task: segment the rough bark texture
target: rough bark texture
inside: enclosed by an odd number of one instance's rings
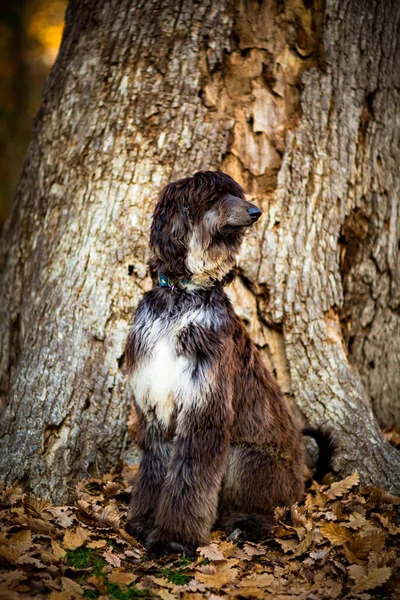
[[[121,370],[123,347],[132,311],[144,289],[151,285],[145,264],[149,220],[159,188],[169,181],[201,169],[221,168],[237,179],[262,203],[265,213],[263,225],[246,240],[240,276],[230,293],[288,397],[294,397],[301,412],[316,425],[330,423],[341,446],[334,467],[344,474],[358,468],[365,482],[374,482],[399,492],[400,456],[382,440],[371,410],[367,392],[382,424],[399,423],[400,413],[393,399],[399,395],[399,253],[399,124],[393,117],[399,109],[399,6],[394,2],[329,1],[324,10],[320,2],[279,1],[156,2],[74,0],[70,3],[62,48],[48,82],[15,203],[3,236],[0,311],[2,395],[6,404],[0,432],[0,473],[8,481],[25,479],[37,493],[65,500],[72,482],[97,468],[102,471],[116,464],[125,443],[129,397]]]

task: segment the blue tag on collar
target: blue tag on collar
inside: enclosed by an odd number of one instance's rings
[[[180,283],[175,283],[166,276],[163,275],[159,273],[158,276],[158,280],[159,286],[164,287],[168,287],[175,288]],[[186,285],[190,284],[191,283],[189,279],[185,279],[181,281],[181,284]]]
[[[171,285],[169,278],[161,274],[158,274],[158,281],[160,286],[163,287],[170,287]]]

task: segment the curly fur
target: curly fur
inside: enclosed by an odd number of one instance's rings
[[[260,355],[224,291],[224,285],[234,277],[236,257],[246,231],[257,219],[262,212],[244,199],[243,189],[229,176],[220,172],[200,172],[191,177],[167,185],[161,193],[154,213],[150,239],[152,255],[150,266],[174,282],[170,287],[155,287],[145,294],[137,309],[127,343],[126,352],[138,417],[138,443],[143,451],[143,457],[133,487],[127,530],[149,548],[152,557],[177,552],[193,554],[198,545],[208,544],[212,526],[222,527],[229,536],[255,539],[269,533],[275,506],[295,503],[303,495],[303,453],[301,432],[290,415],[277,384],[264,365]]]

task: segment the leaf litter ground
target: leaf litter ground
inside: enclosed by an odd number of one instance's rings
[[[136,467],[126,467],[113,471],[102,478],[93,478],[77,485],[75,506],[54,506],[49,502],[29,496],[17,486],[1,487],[0,580],[0,600],[16,600],[28,598],[58,600],[90,599],[130,600],[136,598],[199,600],[215,600],[233,598],[265,598],[309,600],[337,598],[382,598],[400,599],[400,500],[377,488],[359,489],[357,472],[341,481],[325,478],[323,486],[314,482],[309,485],[303,502],[290,508],[279,508],[276,512],[277,523],[271,538],[258,544],[248,543],[236,544],[228,540],[219,532],[213,533],[211,545],[199,549],[199,557],[194,560],[179,556],[150,561],[145,550],[123,528],[129,500],[130,482]]]

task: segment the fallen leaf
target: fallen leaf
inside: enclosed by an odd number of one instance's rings
[[[274,582],[275,578],[272,574],[266,573],[262,574],[248,577],[241,581],[237,584],[241,587],[250,587],[263,588],[268,587]]]
[[[177,596],[166,589],[165,588],[161,588],[157,590],[156,589],[156,594],[163,600],[177,600]]]
[[[357,471],[348,477],[338,482],[334,482],[326,492],[329,498],[337,498],[342,496],[346,493],[353,487],[359,483],[359,476]]]
[[[220,565],[217,566],[215,574],[206,574],[196,570],[195,576],[197,580],[205,584],[209,587],[219,589],[228,583],[231,583],[235,581],[238,575],[238,569],[225,564],[220,567]]]
[[[80,596],[84,593],[82,588],[78,583],[67,577],[61,577],[61,579],[63,591],[69,592],[72,596]]]
[[[338,524],[331,521],[328,525],[320,527],[320,530],[323,536],[327,538],[335,546],[340,545],[344,545],[345,543],[350,542],[353,538],[352,534],[345,528]]]
[[[66,555],[66,551],[54,540],[52,538],[51,543],[51,544],[54,556],[57,560],[61,560]]]
[[[225,560],[225,556],[218,548],[217,543],[212,543],[206,546],[201,546],[197,548],[197,551],[205,558],[211,561],[221,561]]]
[[[128,572],[122,569],[113,569],[107,576],[108,580],[112,583],[125,585],[127,586],[137,579],[137,576],[130,572]]]
[[[88,540],[90,536],[88,532],[82,528],[83,527],[78,526],[75,531],[71,530],[67,530],[64,535],[63,544],[67,549],[74,550],[82,546]]]
[[[369,571],[366,575],[356,580],[356,584],[351,591],[358,593],[374,589],[380,586],[384,583],[391,577],[392,573],[391,568],[387,567],[383,567],[381,568],[374,568]]]
[[[120,567],[121,563],[121,559],[110,551],[104,551],[102,555],[109,564],[115,567]]]

